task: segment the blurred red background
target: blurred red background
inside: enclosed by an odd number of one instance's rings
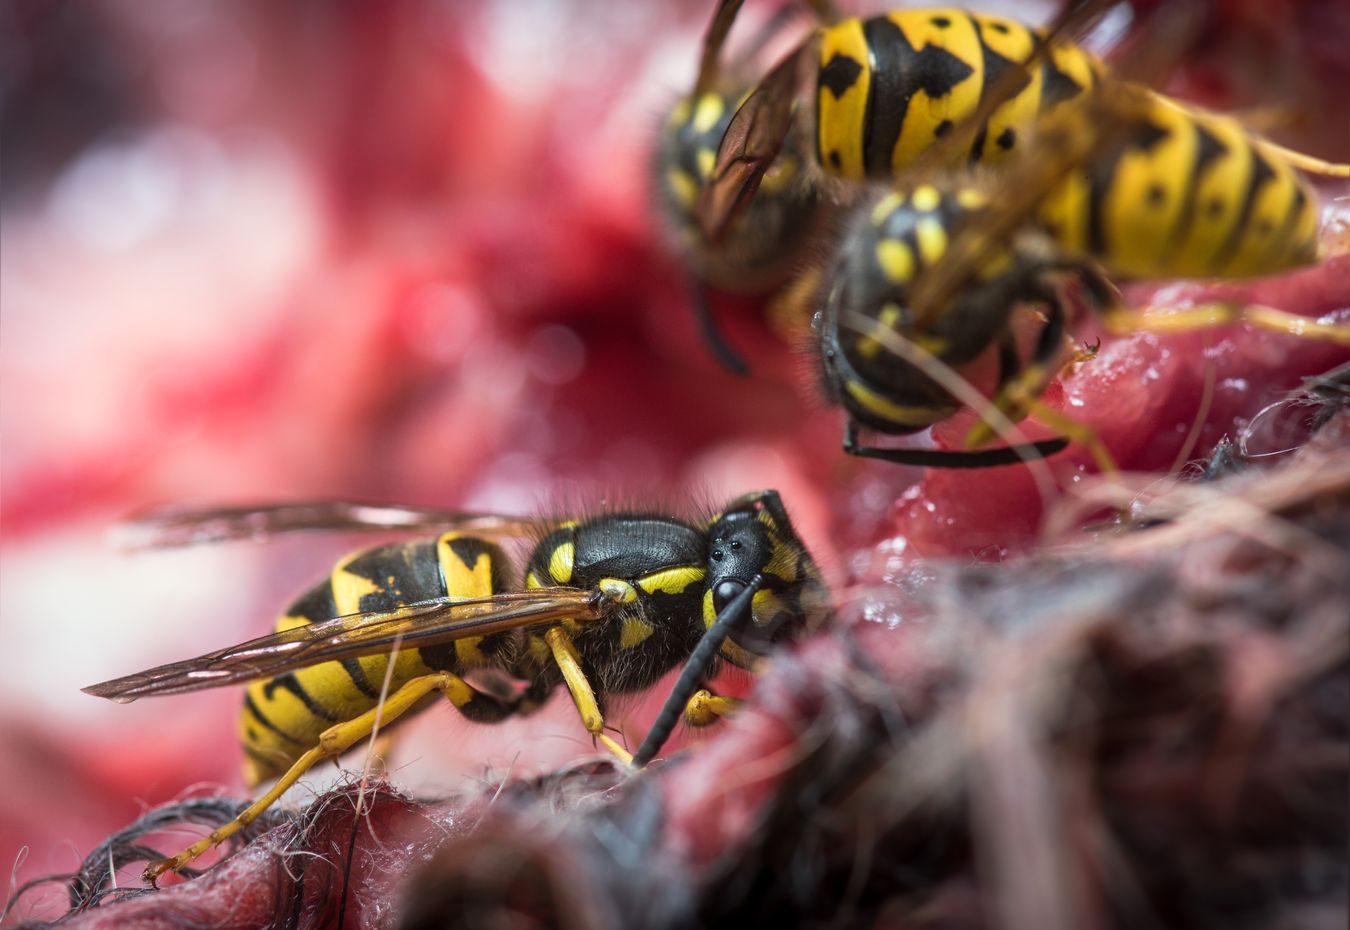
[[[238,793],[234,690],[119,706],[80,694],[80,686],[267,632],[277,609],[359,541],[313,537],[126,557],[103,542],[107,525],[145,504],[338,496],[525,513],[657,498],[712,504],[752,488],[776,487],[834,580],[883,577],[913,556],[1001,557],[1030,543],[1042,509],[1024,470],[932,475],[842,458],[839,417],[817,401],[805,359],[764,326],[754,306],[722,302],[732,339],[747,352],[755,377],[741,381],[718,368],[697,340],[680,273],[663,246],[649,203],[647,154],[664,109],[690,84],[710,3],[618,3],[593,0],[304,4],[22,0],[1,6],[4,74],[3,324],[0,330],[0,631],[6,661],[0,687],[0,859],[16,881],[74,869],[88,849],[143,810],[194,789]],[[1099,428],[1125,467],[1168,470],[1201,416],[1191,454],[1198,457],[1300,378],[1346,360],[1345,350],[1237,331],[1117,340],[1055,399]],[[1350,116],[1341,92],[1350,78],[1350,27],[1343,4],[1224,4],[1178,88],[1193,99],[1239,106],[1289,104],[1284,137],[1329,158],[1350,158]],[[413,724],[394,755],[398,784],[448,792],[492,769],[539,767],[592,751],[567,706],[555,704],[541,719],[487,729],[432,712]],[[1251,291],[1262,301],[1309,314],[1350,316],[1350,267],[1344,259]],[[1077,449],[1054,465],[1064,488],[1090,471]],[[59,911],[60,891],[24,899],[18,917]],[[746,18],[763,21],[775,6],[751,3]],[[1014,10],[1039,20],[1043,5]]]

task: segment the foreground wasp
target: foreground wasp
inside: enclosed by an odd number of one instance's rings
[[[1109,455],[1090,431],[1037,405],[1039,396],[1056,374],[1070,312],[1061,285],[1075,280],[1112,331],[1181,329],[1241,322],[1280,332],[1350,344],[1350,328],[1300,318],[1271,308],[1216,304],[1173,314],[1123,313],[1102,272],[1136,277],[1247,277],[1277,273],[1317,260],[1318,197],[1298,168],[1350,177],[1350,167],[1319,162],[1257,138],[1232,119],[1182,107],[1136,83],[1105,79],[1092,91],[1045,114],[1031,126],[1017,156],[992,176],[972,176],[879,190],[861,204],[820,292],[819,345],[826,388],[850,415],[843,444],[848,453],[903,463],[965,467],[1005,464],[1028,453],[1049,454],[1068,444],[1064,438],[1004,449],[974,450],[992,436],[990,419],[1014,423],[1035,409],[1051,426],[1088,444],[1104,471],[1112,467]],[[992,408],[967,436],[968,452],[882,449],[858,444],[859,426],[891,434],[916,432],[952,415],[963,403],[933,375],[935,368],[953,374],[996,346],[1000,371]],[[1010,325],[1019,302],[1040,306],[1046,321],[1025,365]]]
[[[742,495],[702,525],[648,513],[613,513],[555,524],[528,558],[523,589],[514,589],[502,549],[479,533],[522,536],[532,528],[525,520],[328,504],[185,513],[141,523],[152,545],[310,528],[449,527],[437,537],[363,550],[340,561],[329,577],[296,600],[278,621],[276,633],[225,649],[90,687],[86,692],[120,701],[249,682],[239,723],[250,785],[280,774],[277,784],[231,822],[173,858],[150,864],[146,880],[181,867],[254,820],[317,762],[340,754],[379,727],[421,708],[438,691],[469,719],[490,724],[537,708],[561,683],[566,685],[588,732],[617,756],[629,762],[629,753],[605,732],[604,696],[641,691],[710,642],[721,660],[746,669],[773,644],[820,626],[828,616],[826,592],[817,569],[774,490]],[[731,701],[691,687],[708,672],[705,666],[683,675],[677,698],[691,724],[706,724],[730,709]],[[641,754],[644,762],[660,747],[675,719],[663,713],[665,731],[648,737]],[[495,677],[492,686],[477,686],[463,675]]]

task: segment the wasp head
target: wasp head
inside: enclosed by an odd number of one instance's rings
[[[722,657],[739,667],[748,667],[775,644],[822,626],[829,614],[828,595],[814,560],[796,533],[776,491],[769,490],[744,495],[734,501],[711,521],[707,585],[703,610],[705,625],[710,627],[723,607],[748,587],[757,574],[764,578],[760,590],[753,596],[750,613],[731,634],[720,650]]]

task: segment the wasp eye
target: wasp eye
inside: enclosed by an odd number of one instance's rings
[[[746,583],[735,579],[726,579],[719,583],[713,591],[713,607],[720,614],[724,607],[746,588]]]
[[[722,561],[724,557],[725,553],[720,549],[714,549],[711,554],[711,558],[715,561]]]

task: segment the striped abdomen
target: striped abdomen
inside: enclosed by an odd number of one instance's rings
[[[823,169],[848,179],[898,175],[941,136],[974,113],[982,97],[1008,71],[1031,57],[1038,37],[1030,29],[1012,20],[949,8],[892,12],[866,19],[848,19],[822,31],[817,92],[817,153]],[[1091,55],[1070,44],[1057,42],[1030,72],[1022,88],[995,110],[972,144],[971,162],[994,162],[1016,148],[1019,133],[1039,114],[1097,83],[1101,66]]]
[[[341,560],[328,577],[294,602],[276,624],[279,631],[357,612],[383,610],[443,597],[466,598],[487,596],[503,590],[505,561],[499,548],[483,540],[449,532],[434,540],[423,540],[364,549]],[[321,732],[375,707],[390,669],[387,655],[323,663],[248,685],[239,725],[240,739],[245,752],[244,779],[251,785],[282,773],[301,754],[316,745]],[[461,672],[473,666],[502,665],[504,655],[512,652],[515,644],[508,632],[468,639],[446,646],[400,651],[388,680],[390,694],[409,679],[435,671]]]
[[[1092,161],[1091,171],[1072,177],[1042,203],[1039,222],[1063,247],[1098,260],[1110,273],[1140,277],[1243,277],[1270,274],[1313,262],[1317,253],[1318,209],[1315,192],[1278,149],[1251,135],[1235,119],[1187,109],[1145,89],[1121,84],[1093,101],[1093,126],[1074,126],[1071,112],[1052,140],[1069,140],[1114,124],[1118,139]]]

